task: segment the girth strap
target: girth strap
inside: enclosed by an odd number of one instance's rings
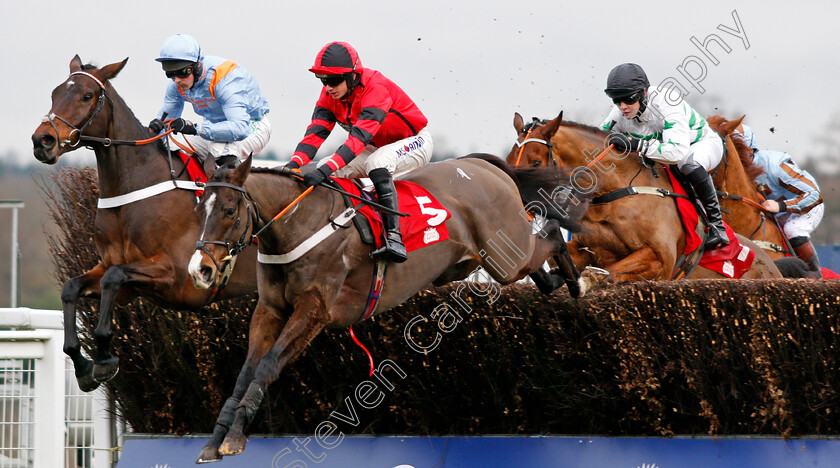
[[[348,225],[356,214],[358,209],[351,207],[344,211],[335,219],[315,233],[292,250],[285,254],[274,255],[258,252],[257,259],[259,263],[268,264],[288,264],[298,259],[338,230]]]

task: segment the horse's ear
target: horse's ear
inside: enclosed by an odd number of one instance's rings
[[[235,168],[232,174],[232,183],[240,186],[244,186],[245,181],[250,171],[252,164],[253,156],[252,152],[246,159]]]
[[[524,120],[521,115],[517,112],[515,112],[515,114],[513,122],[514,127],[517,133],[517,134],[521,132],[523,127],[524,127]]]
[[[122,69],[126,64],[128,60],[128,56],[126,59],[121,62],[110,64],[102,67],[98,74],[100,79],[105,80],[109,80],[115,77]]]
[[[545,127],[544,132],[550,137],[554,136],[562,122],[563,111],[561,111],[559,115],[554,119],[546,123]]]
[[[725,135],[729,135],[736,129],[740,127],[741,123],[745,116],[742,116],[741,118],[731,121],[724,121],[720,127],[720,131]]]
[[[203,168],[206,175],[208,181],[212,180],[213,177],[217,169],[215,161],[213,157],[209,156],[205,158],[203,164]]]
[[[71,61],[69,65],[70,71],[70,73],[77,72],[75,71],[80,71],[82,67],[82,63],[81,59],[77,53],[71,60]]]

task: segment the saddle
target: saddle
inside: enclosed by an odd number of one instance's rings
[[[360,209],[364,204],[360,202],[358,203],[342,192],[342,197],[347,208],[354,208],[357,212],[352,221],[358,232],[363,243],[368,245],[377,246],[377,237],[374,233],[374,231],[368,218],[361,213]],[[352,182],[357,188],[362,197],[372,201],[376,201],[375,197],[364,190],[362,184],[357,180],[353,179]],[[344,190],[344,188],[332,178],[327,178],[325,182],[336,188]]]

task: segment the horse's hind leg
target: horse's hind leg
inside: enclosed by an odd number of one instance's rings
[[[254,378],[256,368],[262,358],[270,349],[277,339],[282,328],[282,322],[273,311],[269,311],[260,300],[251,318],[249,336],[249,348],[246,360],[238,376],[233,393],[226,401],[219,415],[210,440],[206,443],[195,463],[206,463],[222,460],[219,448],[234,421],[235,412],[243,396]]]
[[[99,265],[83,275],[70,279],[62,288],[61,296],[64,321],[64,351],[73,361],[75,373],[80,389],[85,392],[90,392],[98,387],[99,383],[94,380],[92,376],[93,362],[82,355],[76,327],[77,319],[76,307],[79,299],[82,295],[92,294],[99,295],[98,285],[104,269]]]
[[[234,455],[242,452],[245,448],[246,440],[244,429],[252,420],[264,397],[267,387],[276,380],[284,367],[298,357],[306,346],[324,327],[327,321],[327,313],[325,305],[319,294],[313,292],[302,295],[295,304],[295,311],[286,324],[272,348],[262,359],[257,367],[255,376],[236,410],[234,422],[219,450],[220,455]]]

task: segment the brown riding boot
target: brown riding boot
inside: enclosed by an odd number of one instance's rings
[[[818,258],[815,248],[807,236],[800,236],[789,239],[790,242],[797,256],[804,261],[816,279],[822,279],[821,267]]]

